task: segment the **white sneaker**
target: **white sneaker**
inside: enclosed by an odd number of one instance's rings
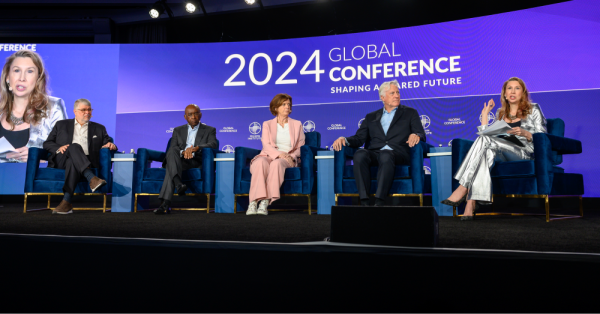
[[[246,212],[246,215],[256,215],[257,213],[257,201],[252,201],[249,206]]]
[[[268,215],[268,213],[267,208],[269,204],[269,200],[262,200],[259,205],[258,209],[256,212],[256,214],[263,215]]]

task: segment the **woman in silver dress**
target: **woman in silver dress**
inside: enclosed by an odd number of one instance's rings
[[[48,96],[47,83],[48,77],[42,59],[37,53],[27,50],[21,50],[8,57],[2,69],[0,83],[0,138],[4,137],[17,151],[0,153],[0,163],[11,162],[27,162],[29,147],[35,147],[42,148],[43,143],[47,138],[56,121],[67,118],[65,105],[62,99]]]
[[[492,183],[490,173],[495,161],[505,161],[528,160],[533,159],[533,133],[546,133],[546,120],[538,104],[532,103],[529,97],[529,93],[524,82],[516,77],[512,77],[503,84],[501,95],[502,107],[497,110],[496,115],[497,122],[503,120],[513,128],[506,133],[513,135],[525,146],[519,146],[507,140],[492,136],[482,135],[476,139],[454,177],[460,184],[450,197],[441,203],[452,206],[457,206],[466,200],[467,202],[463,216],[460,220],[472,220],[478,202],[485,203],[491,203],[492,195]],[[488,115],[495,105],[491,98],[484,106],[481,115],[481,125],[477,130],[482,131],[488,127]]]

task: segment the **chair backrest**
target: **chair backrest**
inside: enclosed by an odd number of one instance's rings
[[[171,142],[171,138],[172,139],[171,137],[168,142],[166,147],[165,152],[167,152],[170,146]],[[220,145],[220,143],[218,139],[216,140],[217,144],[217,149],[219,149]]]
[[[564,137],[565,128],[565,124],[563,120],[559,118],[554,118],[556,119],[547,119],[547,126],[546,124],[548,134]],[[560,155],[553,151],[552,153],[553,165],[558,165],[562,163],[563,159],[562,160],[562,155]]]
[[[318,132],[307,132],[309,133],[305,133],[305,145],[307,145],[313,147],[320,148],[321,146],[321,134]]]

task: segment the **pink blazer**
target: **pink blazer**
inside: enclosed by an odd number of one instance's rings
[[[253,158],[251,162],[260,156],[269,158],[270,161],[276,159],[283,152],[279,151],[276,144],[277,126],[277,118],[275,117],[274,119],[265,121],[262,127],[262,135],[261,139],[263,147],[259,155]],[[287,153],[294,158],[296,164],[292,167],[297,167],[300,162],[300,147],[305,144],[305,137],[303,128],[301,122],[292,118],[288,118],[288,127],[290,134],[291,145],[292,149]]]

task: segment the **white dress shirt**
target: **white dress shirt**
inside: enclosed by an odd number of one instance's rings
[[[286,153],[290,151],[292,149],[291,145],[291,141],[289,129],[289,124],[286,123],[284,127],[283,127],[278,123],[277,122],[277,127],[276,144],[278,148],[278,151],[281,151]]]
[[[80,125],[77,121],[77,119],[74,119],[75,123],[73,138],[72,144],[76,144],[74,143],[80,144],[84,151],[85,155],[89,155],[88,148],[88,126],[89,122],[84,123],[86,124]]]

